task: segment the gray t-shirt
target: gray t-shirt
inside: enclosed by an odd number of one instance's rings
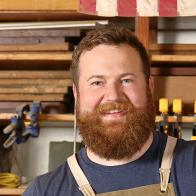
[[[153,143],[144,155],[137,160],[129,163],[118,166],[105,166],[94,163],[87,156],[86,149],[84,148],[77,153],[77,159],[79,164],[94,190],[96,194],[101,193],[133,188],[146,185],[160,183],[159,169],[160,167],[162,158],[166,143],[167,136],[159,132],[155,131],[153,134]],[[196,196],[196,142],[190,142],[182,140],[178,140],[176,147],[172,168],[172,173],[170,178],[170,182],[173,182],[175,191],[177,196]],[[23,195],[26,196],[82,196],[82,194],[78,188],[77,184],[74,179],[68,166],[67,162],[66,162],[53,171],[38,177],[34,181],[27,189]]]

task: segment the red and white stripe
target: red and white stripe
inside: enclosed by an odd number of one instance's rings
[[[184,16],[195,16],[196,14],[196,0],[80,0],[79,11],[79,12],[83,13],[96,15],[101,16],[128,16],[126,17],[133,16],[163,16],[167,17]]]

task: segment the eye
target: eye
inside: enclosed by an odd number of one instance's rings
[[[94,81],[90,83],[90,85],[95,86],[99,86],[103,85],[103,81]]]
[[[122,84],[126,85],[132,82],[133,82],[133,80],[129,78],[124,78],[126,79],[122,79],[121,82]]]

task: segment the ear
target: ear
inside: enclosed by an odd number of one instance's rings
[[[152,95],[154,94],[154,79],[151,75],[149,78],[149,88]]]
[[[78,93],[77,94],[77,89],[74,83],[73,82],[73,87],[72,87],[75,100],[76,101],[77,101]]]

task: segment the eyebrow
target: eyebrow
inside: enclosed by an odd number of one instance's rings
[[[102,75],[93,75],[89,77],[87,81],[91,80],[93,78],[97,78],[102,79],[106,78]],[[131,76],[135,77],[137,76],[133,73],[122,73],[124,74],[120,74],[120,78],[127,76]]]
[[[102,75],[93,75],[89,77],[87,81],[91,80],[93,78],[97,78],[104,79],[104,76]]]

